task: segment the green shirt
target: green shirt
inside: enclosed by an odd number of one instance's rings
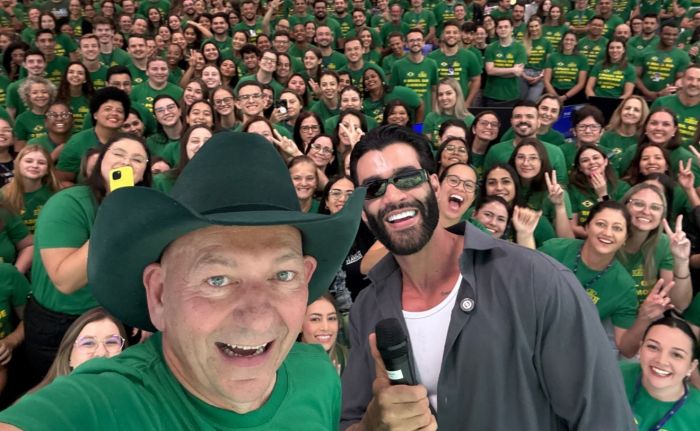
[[[620,261],[635,281],[635,287],[639,304],[642,304],[653,287],[653,285],[648,285],[644,278],[644,256],[641,250],[631,255],[621,250],[618,253],[620,257]],[[658,275],[659,270],[673,270],[674,260],[670,250],[670,242],[666,233],[660,233],[659,238],[654,254],[654,260],[655,266],[650,273]]]
[[[430,29],[436,27],[437,23],[436,19],[433,12],[424,9],[419,12],[415,12],[410,10],[405,12],[401,20],[411,28],[420,28],[426,36]]]
[[[412,89],[422,99],[425,109],[426,114],[430,112],[432,105],[432,96],[433,86],[436,86],[438,82],[438,66],[436,62],[430,58],[425,58],[419,63],[415,63],[407,57],[395,62],[392,71],[389,84],[393,86],[403,86]]]
[[[245,31],[248,35],[248,43],[255,44],[258,36],[263,32],[262,24],[262,20],[259,16],[254,25],[248,25],[243,22],[240,22],[232,28],[232,33],[235,33],[237,31]]]
[[[608,40],[607,38],[601,37],[594,41],[587,36],[580,39],[579,40],[577,45],[578,53],[584,56],[587,60],[589,67],[593,66],[603,54],[605,50]]]
[[[163,17],[167,17],[169,13],[171,5],[171,2],[167,0],[141,0],[137,13],[147,18],[147,13],[148,9],[153,8],[157,8],[160,12]]]
[[[169,166],[174,167],[175,165],[175,161],[173,155],[168,153],[166,149],[172,142],[177,144],[178,155],[177,159],[179,159],[179,145],[180,139],[170,139],[163,133],[157,133],[147,137],[147,144],[151,157],[158,157],[164,159]]]
[[[90,237],[91,230],[97,210],[97,204],[88,186],[74,186],[56,193],[44,206],[39,216],[34,241],[34,254],[31,274],[33,293],[37,301],[43,306],[51,310],[68,314],[78,315],[98,305],[88,288],[84,286],[73,293],[67,295],[60,292],[49,278],[41,257],[41,250],[57,248],[81,248]]]
[[[675,402],[663,402],[652,397],[641,384],[637,395],[637,388],[641,373],[641,365],[635,362],[620,363],[620,365],[628,400],[632,409],[635,421],[639,430],[651,430],[672,408]],[[671,417],[661,429],[665,431],[696,431],[700,422],[700,392],[693,386],[689,385],[688,399],[678,412]]]
[[[694,138],[698,128],[698,122],[700,119],[700,104],[689,106],[684,105],[680,100],[678,94],[674,94],[657,98],[652,105],[651,109],[662,107],[670,108],[676,115],[678,123],[678,130],[683,144],[689,146],[694,142]]]
[[[589,66],[585,56],[579,54],[567,55],[557,52],[552,52],[547,59],[545,63],[545,68],[551,69],[551,83],[554,88],[560,90],[569,90],[577,84],[580,71],[588,71]]]
[[[606,38],[611,39],[614,35],[615,28],[619,25],[624,23],[624,20],[618,16],[613,13],[605,22],[604,26],[604,30],[603,34]]]
[[[524,47],[519,42],[513,42],[509,45],[504,47],[498,42],[494,42],[487,47],[485,51],[484,58],[485,63],[493,63],[495,68],[511,68],[518,64],[526,64],[527,60],[527,54]],[[495,100],[506,101],[517,100],[520,96],[520,79],[515,76],[509,77],[487,75],[486,82],[483,92],[484,96]]]
[[[212,406],[189,393],[175,377],[165,361],[162,351],[162,335],[158,332],[143,343],[131,347],[112,359],[96,358],[78,367],[71,375],[57,378],[52,384],[33,394],[27,396],[0,414],[0,421],[28,430],[50,428],[57,431],[78,429],[107,430],[247,430],[252,431],[296,429],[302,422],[304,431],[337,430],[340,419],[341,393],[340,380],[326,353],[317,345],[295,343],[277,371],[276,381],[268,400],[259,408],[246,414],[239,414]]]
[[[556,26],[546,25],[542,26],[542,33],[545,39],[549,41],[551,45],[552,51],[558,51],[562,36],[570,29],[567,25],[563,24],[563,25]]]
[[[597,203],[598,197],[594,190],[590,186],[583,190],[575,186],[570,184],[567,190],[569,194],[573,213],[578,214],[578,225],[582,226],[587,221],[592,207]],[[621,199],[630,187],[629,184],[623,181],[617,181],[615,188],[608,187],[608,194],[613,200],[617,200]]]
[[[393,22],[388,22],[381,26],[380,31],[380,36],[385,46],[388,42],[388,38],[391,33],[397,32],[402,34],[405,36],[411,28],[409,25],[402,21],[401,23],[397,24],[391,23]]]
[[[508,163],[515,147],[512,140],[506,140],[498,143],[489,148],[484,161],[484,171],[488,171],[495,163]],[[547,151],[550,163],[553,169],[555,169],[558,182],[564,186],[568,183],[568,171],[563,152],[558,146],[551,144],[547,142],[541,141]]]
[[[57,170],[72,173],[77,176],[79,172],[82,159],[87,150],[100,144],[100,143],[93,129],[89,129],[80,132],[72,136],[65,145],[60,155],[56,166]]]
[[[620,98],[624,91],[625,84],[630,83],[634,84],[636,81],[636,73],[633,66],[629,63],[623,69],[617,63],[609,66],[603,66],[603,62],[599,62],[591,70],[590,77],[597,77],[594,89],[595,95],[599,97],[616,98]]]
[[[456,54],[448,57],[442,50],[435,50],[427,56],[436,62],[438,67],[438,76],[440,79],[447,78],[455,78],[460,84],[464,98],[466,99],[469,93],[469,83],[472,78],[480,76],[482,72],[479,61],[473,53],[463,48],[459,48]]]
[[[605,150],[609,161],[618,173],[620,175],[620,167],[622,156],[628,147],[637,145],[638,139],[635,135],[628,137],[619,135],[617,132],[611,131],[605,131],[600,139],[599,146]]]
[[[696,326],[700,326],[700,294],[696,294],[693,300],[688,308],[684,312],[683,317],[688,321]]]
[[[545,242],[539,250],[551,256],[568,268],[572,270],[598,311],[601,321],[611,317],[613,325],[620,328],[629,329],[633,324],[637,315],[637,303],[633,280],[621,264],[615,258],[609,268],[603,271],[597,271],[590,268],[582,261],[579,254],[583,243],[581,239],[556,238]]]
[[[401,86],[395,86],[391,87],[391,91],[385,94],[380,100],[374,101],[369,97],[366,97],[363,101],[363,112],[368,116],[374,119],[377,123],[381,123],[383,120],[384,107],[393,100],[399,100],[405,103],[409,109],[409,115],[414,122],[416,117],[416,112],[420,105],[421,99],[415,91],[409,88]],[[328,134],[331,131],[325,130]]]
[[[522,194],[525,198],[527,207],[528,207],[537,211],[542,210],[542,217],[546,218],[554,227],[555,224],[556,208],[549,198],[546,191],[537,191],[529,192],[527,186],[523,185]],[[563,201],[568,219],[572,219],[572,213],[570,201],[567,190],[564,190]]]
[[[527,61],[525,67],[530,69],[541,70],[545,69],[545,63],[548,56],[552,51],[552,46],[548,40],[542,37],[541,39],[531,40],[531,48],[528,54]]]
[[[60,56],[56,56],[53,60],[47,63],[45,73],[45,77],[48,79],[58,88],[64,71],[69,67],[70,61],[67,57]]]
[[[25,305],[30,291],[30,286],[27,280],[12,264],[6,263],[0,263],[0,339],[4,338],[14,331],[15,311],[17,308]]]
[[[74,123],[73,124],[73,134],[83,130],[84,123],[86,117],[90,115],[89,105],[89,101],[86,97],[81,95],[77,97],[71,97],[70,102],[70,107],[73,114]]]
[[[5,209],[0,208],[0,222],[2,225],[0,232],[0,263],[3,262],[13,264],[17,256],[17,250],[16,245],[30,234],[28,230],[19,216]]]
[[[38,138],[46,135],[46,131],[44,119],[44,115],[37,114],[29,110],[17,115],[13,129],[15,135],[18,140],[27,141],[34,138]]]
[[[690,63],[690,59],[687,53],[678,48],[673,48],[669,51],[662,51],[653,47],[649,47],[638,55],[636,59],[636,66],[642,69],[641,77],[643,83],[649,91],[660,91],[669,85],[674,85],[679,73],[683,73]]]
[[[106,77],[108,68],[101,63],[100,66],[95,72],[89,72],[93,85],[95,91],[96,90],[106,87]]]
[[[178,104],[182,97],[184,90],[178,86],[168,82],[164,88],[159,90],[153,89],[147,80],[141,84],[134,87],[131,93],[130,98],[132,102],[137,103],[143,106],[149,111],[153,112],[153,102],[156,96],[163,94],[171,96]]]
[[[566,14],[566,21],[575,27],[586,26],[591,18],[595,15],[595,11],[589,8],[582,11],[574,9],[570,11]]]
[[[131,58],[127,52],[120,48],[115,47],[111,53],[100,53],[100,58],[102,63],[108,68],[116,65],[120,65],[127,66],[132,65]],[[134,80],[133,84],[138,84]],[[132,74],[134,73],[130,67]],[[131,78],[134,78],[133,74]]]
[[[331,109],[321,100],[312,103],[309,109],[309,111],[313,112],[319,115],[324,123],[328,119],[334,116],[339,115],[340,111],[339,106],[335,109]]]
[[[43,185],[39,189],[33,192],[28,192],[23,194],[24,204],[24,208],[21,209],[20,216],[30,233],[34,233],[36,225],[36,222],[43,206],[54,193],[48,185]]]
[[[543,134],[538,134],[537,137],[540,141],[546,142],[559,147],[565,144],[565,137],[559,132],[551,128]],[[511,140],[515,138],[515,134],[511,126],[501,137],[501,141]]]
[[[163,192],[164,193],[169,194],[176,180],[171,173],[171,171],[159,173],[153,176],[152,184],[152,188]]]

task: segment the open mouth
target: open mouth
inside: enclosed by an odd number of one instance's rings
[[[418,211],[414,210],[403,210],[405,211],[398,212],[388,216],[386,220],[390,223],[393,224],[404,222],[416,217]]]
[[[448,197],[448,204],[450,209],[454,211],[459,211],[465,200],[462,196],[455,194],[453,194]]]
[[[651,365],[650,369],[654,375],[658,376],[663,378],[668,377],[672,374],[670,371],[668,371],[652,366]]]
[[[598,241],[601,243],[606,245],[610,245],[613,244],[613,241],[607,238],[600,238],[599,236]]]
[[[250,346],[233,344],[229,344],[221,342],[216,342],[215,344],[222,353],[228,357],[233,358],[251,358],[259,356],[268,351],[273,342],[269,342],[254,346]]]

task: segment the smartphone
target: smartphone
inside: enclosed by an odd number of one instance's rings
[[[275,108],[279,110],[280,113],[285,114],[288,112],[288,105],[286,100],[279,100],[275,102]]]
[[[110,192],[124,187],[132,187],[135,185],[134,180],[134,174],[132,166],[125,166],[110,170],[109,177],[110,181]]]

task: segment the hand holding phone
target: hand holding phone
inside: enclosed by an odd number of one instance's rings
[[[109,175],[109,188],[110,192],[125,187],[132,187],[135,185],[133,168],[130,166],[124,166],[110,170]]]

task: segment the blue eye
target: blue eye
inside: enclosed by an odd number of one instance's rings
[[[221,287],[229,283],[231,281],[227,278],[229,277],[219,275],[217,276],[208,277],[206,281],[209,286],[216,287]]]
[[[276,274],[277,281],[284,281],[286,282],[291,281],[295,278],[296,273],[292,271],[281,271]]]

